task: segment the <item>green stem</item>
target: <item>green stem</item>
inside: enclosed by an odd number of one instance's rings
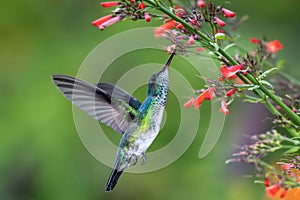
[[[280,106],[289,116],[291,118],[299,125],[300,125],[300,117],[295,113],[287,106],[275,95],[269,90],[258,82],[255,78],[254,76],[249,73],[245,75],[241,73],[237,73],[237,74],[245,83],[249,83],[251,82],[256,85],[260,85],[259,89],[257,89],[253,90],[254,93],[261,98],[266,100],[265,106],[266,104],[266,106],[274,115],[279,116],[281,115],[279,111],[272,105],[266,97],[266,96],[273,100],[276,104]],[[211,47],[215,49],[216,53],[217,52],[229,61],[230,64],[234,65],[238,65],[239,63],[232,57],[220,47],[209,37],[207,35],[196,29],[191,25],[181,18],[175,15],[172,11],[172,9],[170,9],[164,6],[157,0],[143,0],[146,2],[161,11],[167,15],[172,19],[180,23],[188,30],[198,35],[205,43],[210,44]]]

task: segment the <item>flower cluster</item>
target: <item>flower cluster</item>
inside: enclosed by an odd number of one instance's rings
[[[259,44],[265,51],[271,53],[269,52],[276,53],[283,48],[283,47],[279,40],[274,40],[269,42],[263,41],[265,40],[260,40],[256,38],[250,38],[250,41],[254,44]]]
[[[183,20],[188,23],[196,29],[204,28],[208,23],[212,27],[215,33],[219,32],[223,32],[222,27],[226,26],[226,22],[223,18],[233,18],[237,15],[234,12],[221,6],[217,6],[210,2],[206,5],[205,1],[199,0],[197,2],[198,9],[197,7],[192,8],[189,10],[184,9],[184,8],[179,6],[175,7],[174,11],[177,16]],[[174,28],[179,32],[185,35],[189,35],[194,38],[198,40],[197,36],[192,34],[191,31],[184,27],[181,23],[176,21],[172,19],[167,19],[164,24],[156,29],[155,34],[160,35],[166,31],[170,30]]]
[[[234,158],[231,159],[226,162],[242,162],[253,163],[257,166],[259,166],[258,160],[257,159],[265,157],[268,153],[274,152],[281,148],[282,148],[282,142],[283,142],[288,139],[280,134],[275,130],[272,130],[272,131],[258,135],[255,135],[251,137],[251,144],[249,144],[239,147],[239,152],[233,154]],[[260,170],[259,167],[258,170]]]
[[[299,187],[300,183],[300,156],[294,156],[294,158],[287,163],[280,163],[281,167],[281,172],[280,174],[276,173],[276,170],[268,173],[265,178],[264,182],[266,187],[265,189],[267,197],[274,199],[288,200],[288,199],[292,200],[300,198],[300,191]]]
[[[251,136],[251,144],[239,147],[240,151],[233,154],[233,158],[228,160],[227,163],[234,162],[244,162],[249,163],[254,165],[257,171],[257,176],[263,177],[266,188],[266,193],[268,197],[273,198],[278,197],[285,198],[287,194],[292,195],[293,191],[298,190],[299,192],[298,197],[300,194],[300,190],[298,189],[300,185],[300,155],[293,156],[291,159],[287,159],[283,162],[279,162],[282,170],[279,170],[263,161],[262,158],[266,157],[270,153],[272,153],[276,151],[288,149],[291,144],[299,147],[293,151],[300,151],[300,141],[296,139],[290,139],[282,135],[275,130],[272,131],[258,135]]]
[[[183,105],[187,108],[192,106],[193,105],[195,109],[198,109],[201,105],[204,100],[212,100],[213,96],[216,96],[221,98],[221,106],[219,110],[219,111],[224,113],[226,115],[230,114],[229,113],[228,103],[232,99],[234,94],[238,91],[239,91],[238,87],[233,86],[232,84],[225,87],[219,83],[215,81],[211,80],[210,82],[214,85],[203,91],[198,96],[191,99]],[[222,82],[226,80],[232,81],[238,84],[243,82],[237,77],[236,73],[241,71],[243,70],[243,66],[241,65],[237,65],[228,67],[224,65],[220,66],[221,75],[218,81]]]
[[[117,7],[112,11],[112,14],[107,15],[96,20],[92,22],[92,24],[101,30],[102,30],[106,27],[110,26],[122,20],[126,17],[131,19],[132,20],[144,19],[145,21],[150,22],[151,20],[151,16],[147,11],[146,4],[141,1],[131,0],[125,1],[127,0],[124,0],[120,1],[102,2],[100,5],[105,8]]]

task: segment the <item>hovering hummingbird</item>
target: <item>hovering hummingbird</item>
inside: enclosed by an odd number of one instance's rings
[[[128,94],[127,92],[116,86],[108,83],[100,83],[93,85],[79,79],[66,75],[52,75],[52,81],[67,99],[97,120],[109,126],[119,133],[123,134],[122,138],[120,142],[115,160],[114,166],[106,186],[106,192],[111,191],[115,186],[122,172],[128,167],[137,163],[139,158],[142,158],[142,164],[146,162],[145,152],[157,136],[160,129],[160,124],[162,120],[163,113],[167,99],[169,86],[168,69],[175,53],[174,50],[162,70],[152,75],[148,83],[148,94],[143,103],[139,102],[136,98]]]

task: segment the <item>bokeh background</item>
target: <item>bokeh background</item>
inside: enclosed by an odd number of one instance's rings
[[[126,21],[115,25],[101,32],[91,26],[90,22],[109,11],[99,7],[99,1],[46,0],[46,1],[29,0],[25,1],[0,1],[0,8],[0,95],[0,126],[1,130],[0,145],[0,200],[7,200],[71,200],[122,199],[170,199],[251,200],[264,198],[264,185],[253,184],[253,179],[243,178],[243,175],[254,173],[249,167],[241,164],[225,165],[225,160],[229,158],[236,145],[243,143],[244,135],[268,130],[268,123],[263,121],[268,114],[263,107],[238,102],[231,106],[231,113],[227,118],[224,130],[217,144],[211,153],[203,159],[198,158],[199,149],[204,136],[200,130],[194,142],[181,158],[169,166],[161,170],[145,174],[124,174],[113,193],[105,193],[104,188],[111,169],[105,166],[91,156],[81,142],[74,126],[71,104],[62,97],[50,81],[50,75],[57,73],[75,75],[85,57],[101,41],[116,33],[136,27],[161,25],[159,20],[150,23]],[[249,42],[249,37],[258,37],[267,36],[270,40],[279,39],[285,48],[278,55],[286,60],[286,70],[298,78],[300,77],[299,65],[299,15],[300,3],[296,0],[257,0],[245,1],[231,0],[230,9],[235,10],[238,16],[249,15],[250,19],[239,28],[241,35],[240,41],[248,48],[254,47]],[[191,80],[195,90],[203,85],[203,81],[196,79],[191,75]],[[201,116],[209,115],[210,110],[208,102],[201,109]],[[143,59],[142,52],[137,52],[138,56],[131,54],[130,60]],[[141,101],[144,97],[143,92],[136,92]],[[154,62],[158,60],[159,54],[152,54]],[[161,143],[168,142],[171,138],[163,137]],[[107,79],[115,77],[111,75]]]

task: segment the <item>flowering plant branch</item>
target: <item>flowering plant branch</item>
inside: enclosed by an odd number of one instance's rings
[[[231,55],[228,50],[236,45],[233,35],[237,26],[243,20],[237,21],[236,13],[220,5],[202,0],[198,0],[191,3],[190,7],[186,7],[174,5],[172,0],[119,0],[121,1],[102,2],[101,6],[106,8],[115,7],[112,13],[91,23],[101,30],[125,19],[150,21],[154,18],[164,19],[164,24],[154,30],[154,34],[158,37],[164,37],[174,44],[166,48],[168,52],[176,47],[178,53],[186,54],[192,52],[207,50],[213,58],[220,62],[220,76],[218,80],[209,80],[206,88],[194,92],[198,95],[185,103],[186,108],[194,106],[196,110],[204,101],[217,97],[221,100],[220,112],[229,115],[228,105],[237,97],[242,98],[249,102],[256,103],[263,103],[274,116],[273,122],[275,126],[271,131],[252,137],[252,144],[243,146],[228,162],[236,161],[254,164],[259,174],[265,178],[266,191],[269,197],[275,197],[281,187],[285,190],[279,195],[283,198],[289,190],[300,187],[299,173],[300,167],[300,133],[299,129],[300,125],[299,81],[291,79],[289,75],[284,74],[276,65],[278,65],[276,55],[283,47],[278,40],[270,41],[251,38],[251,42],[256,45],[256,50],[248,52],[241,51],[237,54]],[[285,150],[284,155],[288,154],[290,158],[285,162],[280,162],[282,170],[278,170],[273,166],[266,163],[263,159],[266,155],[281,150]],[[273,73],[277,76],[275,81],[269,78]],[[289,133],[287,137],[285,132]]]

